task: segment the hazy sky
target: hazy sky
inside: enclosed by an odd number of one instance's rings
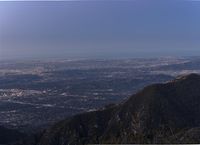
[[[131,0],[127,1],[77,1],[71,2],[67,1],[31,2],[0,2],[0,57],[9,59],[14,58],[45,58],[49,57],[62,58],[73,58],[86,57],[90,58],[137,57],[167,56],[200,55],[200,1],[184,0]]]

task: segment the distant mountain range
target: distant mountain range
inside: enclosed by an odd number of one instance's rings
[[[200,143],[200,75],[194,74],[190,74],[190,75],[179,77],[169,82],[161,84],[154,84],[146,87],[134,95],[133,95],[126,101],[119,104],[107,106],[107,107],[98,111],[84,113],[59,122],[35,137],[34,143],[32,142],[29,144],[38,145],[60,145],[91,144],[106,144],[111,143],[115,144],[132,143],[140,144],[153,143],[153,144],[160,143]]]

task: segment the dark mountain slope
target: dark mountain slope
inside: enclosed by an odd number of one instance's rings
[[[94,112],[91,112],[75,116],[71,118],[58,123],[51,128],[45,131],[45,132],[39,140],[38,145],[56,145],[79,144],[104,143],[199,143],[200,141],[200,76],[195,74],[181,77],[167,83],[148,86],[138,93],[132,96],[125,102],[107,109]]]
[[[15,130],[5,128],[5,127],[0,126],[0,144],[3,145],[9,144],[17,142],[17,141],[22,139],[26,137],[25,134],[19,132]]]

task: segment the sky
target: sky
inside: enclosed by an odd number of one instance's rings
[[[27,58],[104,58],[149,57],[172,56],[196,56],[200,55],[200,1],[194,0],[148,0],[104,1],[106,0],[98,1],[87,1],[82,1],[0,1],[0,59]]]

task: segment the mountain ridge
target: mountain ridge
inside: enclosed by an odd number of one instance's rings
[[[190,75],[178,77],[174,80],[166,83],[159,84],[155,84],[145,87],[144,89],[133,95],[125,102],[115,105],[105,109],[92,112],[87,112],[59,122],[52,127],[46,130],[41,136],[37,145],[62,145],[69,144],[114,143],[187,143],[196,143],[200,142],[200,108],[198,104],[200,103],[200,75],[194,74],[190,74]]]

